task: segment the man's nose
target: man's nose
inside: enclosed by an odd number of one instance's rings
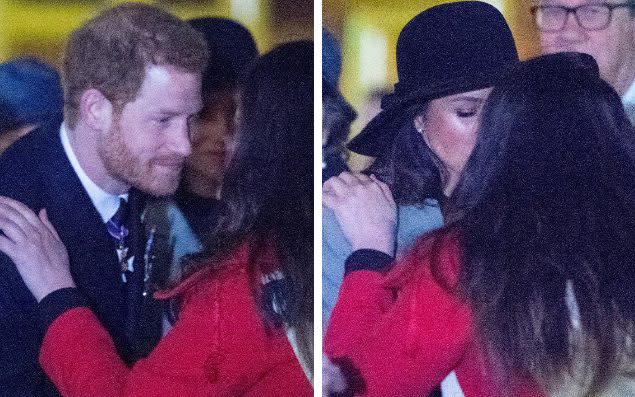
[[[183,120],[175,125],[174,129],[170,133],[168,139],[168,145],[171,151],[184,157],[190,156],[192,149],[190,138],[190,128],[189,124],[187,120]]]
[[[565,19],[565,23],[563,28],[560,33],[560,37],[565,40],[565,42],[569,43],[573,42],[574,43],[586,39],[587,35],[587,31],[581,26],[575,13],[573,12],[568,12]]]

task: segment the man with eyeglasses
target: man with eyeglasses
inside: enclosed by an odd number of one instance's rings
[[[531,9],[535,22],[540,34],[540,40],[543,53],[551,53],[569,51],[583,52],[592,55],[598,63],[601,75],[620,95],[631,120],[635,123],[635,0],[543,0],[537,2]]]

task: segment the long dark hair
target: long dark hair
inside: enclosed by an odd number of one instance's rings
[[[369,167],[363,173],[374,174],[382,181],[388,185],[397,203],[403,205],[422,205],[430,198],[440,200],[444,197],[442,182],[444,169],[440,160],[425,142],[421,134],[415,129],[414,120],[416,115],[426,111],[427,104],[416,104],[404,110],[401,116],[396,118],[387,128],[394,128],[397,132],[391,143],[383,150]]]
[[[218,226],[210,235],[203,252],[187,262],[184,273],[185,277],[205,266],[217,266],[242,243],[249,242],[250,261],[248,270],[254,286],[258,284],[261,261],[270,249],[274,250],[279,262],[278,269],[285,279],[284,308],[280,314],[284,322],[292,327],[298,327],[312,322],[313,304],[313,45],[308,40],[281,45],[259,58],[245,79],[239,107],[240,111],[235,149],[222,184],[221,199],[223,210]],[[255,298],[260,296],[253,290]]]
[[[548,390],[564,378],[577,377],[590,393],[600,390],[616,373],[633,352],[632,341],[635,310],[635,132],[624,112],[619,96],[610,86],[599,78],[596,62],[589,55],[570,53],[539,57],[521,64],[493,90],[485,107],[476,145],[454,194],[455,202],[466,214],[457,225],[463,245],[462,273],[459,284],[471,305],[478,333],[499,375],[518,374],[532,377]]]

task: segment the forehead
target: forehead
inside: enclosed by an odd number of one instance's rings
[[[137,104],[147,110],[163,109],[167,111],[172,111],[177,113],[184,112],[191,112],[192,107],[199,108],[201,100],[200,95],[201,75],[198,73],[191,73],[169,65],[148,65],[145,70],[144,79],[135,99],[128,104],[132,105]]]

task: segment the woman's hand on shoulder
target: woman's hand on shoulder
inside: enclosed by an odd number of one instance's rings
[[[345,235],[354,250],[363,249],[374,249],[394,256],[397,212],[394,199],[387,185],[379,180],[373,175],[368,176],[358,173],[343,172],[338,176],[328,179],[323,185],[323,205],[333,211]]]
[[[15,200],[0,196],[0,247],[0,251],[6,254],[14,263],[23,280],[38,302],[50,293],[58,289],[75,286],[70,273],[68,253],[58,234],[48,219],[45,208],[40,211],[38,216],[30,208]]]

